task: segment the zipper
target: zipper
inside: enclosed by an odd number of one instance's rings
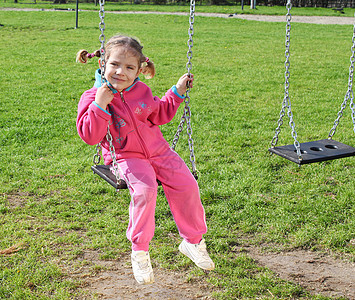
[[[138,137],[138,139],[143,150],[144,151],[147,158],[150,157],[150,154],[146,145],[138,129],[138,127],[131,110],[128,105],[123,96],[123,92],[121,91],[120,93],[121,99],[125,107],[126,111],[127,111],[135,129],[137,133]]]

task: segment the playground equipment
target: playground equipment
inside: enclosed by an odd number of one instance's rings
[[[328,138],[326,139],[304,143],[299,143],[297,139],[297,135],[291,109],[291,102],[289,94],[290,60],[289,62],[290,52],[291,8],[292,8],[292,4],[291,0],[288,0],[286,6],[287,10],[286,19],[286,39],[285,43],[286,47],[285,54],[285,92],[277,128],[276,128],[274,137],[271,142],[270,152],[278,155],[300,165],[329,160],[332,160],[355,155],[355,148],[336,141],[332,139],[336,131],[338,125],[348,101],[350,100],[350,106],[353,125],[355,133],[355,118],[354,95],[352,87],[353,79],[355,56],[355,22],[354,25],[352,40],[353,44],[351,48],[352,54],[350,58],[349,76],[348,83],[348,89],[341,107],[333,126],[329,133]],[[286,107],[289,120],[289,125],[291,128],[294,141],[293,145],[281,146],[275,147],[278,141],[278,137],[283,123],[283,118],[286,113],[285,111]]]
[[[101,142],[97,145],[93,160],[94,164],[91,168],[93,172],[105,180],[116,189],[127,189],[129,184],[126,178],[120,178],[119,166],[116,160],[115,149],[112,142],[113,138],[110,132],[110,125],[109,123],[107,130],[106,138],[109,143],[109,149],[112,161],[113,172],[111,171],[110,166],[104,165],[99,165],[101,158]],[[186,121],[187,126],[188,142],[190,153],[190,160],[192,167],[192,173],[196,180],[198,178],[195,160],[193,141],[192,137],[191,114],[189,103],[190,103],[190,86],[188,83],[186,94],[184,111],[172,142],[171,147],[174,151]],[[100,21],[99,28],[101,33],[99,37],[101,45],[100,49],[101,57],[101,75],[102,85],[105,81],[104,77],[105,73],[105,36],[104,32],[105,28],[105,24],[104,19],[105,15],[104,6],[105,0],[99,0],[100,6],[99,17],[100,15]],[[189,34],[187,56],[188,60],[186,67],[188,76],[191,76],[192,62],[192,52],[193,42],[194,26],[195,0],[190,0],[190,10],[188,36]]]

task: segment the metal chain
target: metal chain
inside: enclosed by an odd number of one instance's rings
[[[285,109],[288,108],[287,114],[289,118],[289,125],[292,130],[292,136],[294,139],[294,145],[296,149],[297,154],[300,160],[302,160],[301,152],[300,148],[300,144],[297,139],[297,133],[295,128],[295,124],[293,120],[293,116],[291,108],[291,102],[289,94],[289,90],[290,82],[289,84],[290,72],[289,70],[290,66],[290,60],[289,62],[290,54],[290,43],[291,21],[291,11],[292,5],[291,0],[288,0],[286,6],[287,10],[286,19],[286,31],[285,48],[286,46],[285,53],[285,86],[284,84],[285,90],[284,97],[281,110],[280,112],[280,116],[278,121],[278,125],[275,131],[275,135],[272,140],[271,147],[274,148],[278,141],[278,136],[281,131],[281,127],[283,123],[283,118],[286,114]]]
[[[188,31],[189,37],[188,42],[188,46],[189,48],[187,54],[188,61],[186,65],[187,70],[189,75],[190,74],[192,67],[192,61],[191,63],[192,57],[193,36],[194,31],[193,24],[194,24],[194,20],[195,4],[194,0],[191,0],[190,5],[189,27]],[[177,129],[177,131],[173,139],[173,141],[171,147],[174,151],[176,146],[183,128],[184,124],[186,120],[186,113],[185,108]],[[186,104],[186,99],[185,101],[185,106]]]
[[[174,151],[175,149],[178,141],[179,139],[181,131],[182,133],[183,127],[183,126],[186,120],[185,113],[185,108],[179,124],[176,132],[173,138],[172,144],[171,147]]]
[[[100,58],[101,80],[101,85],[105,84],[105,69],[106,65],[105,56],[106,52],[105,51],[105,42],[106,38],[104,32],[105,28],[105,24],[104,20],[105,14],[104,8],[105,0],[99,0],[100,6],[99,16],[100,18],[99,28],[101,33],[99,37],[100,45],[101,43],[100,50]],[[109,143],[109,149],[113,167],[114,174],[116,178],[117,184],[120,184],[121,179],[119,172],[119,167],[116,159],[116,155],[115,148],[113,144],[113,138],[110,132],[110,122],[107,128],[106,138]],[[100,163],[101,157],[101,151],[102,147],[100,142],[96,147],[96,152],[94,156],[94,164],[96,165]]]
[[[93,157],[93,161],[94,165],[98,165],[100,163],[101,159],[101,142],[97,144],[96,147],[96,151]]]
[[[100,19],[99,28],[101,32],[100,37],[99,35],[99,40],[101,44],[100,50],[101,74],[101,83],[102,85],[105,81],[105,76],[104,78],[105,72],[106,63],[105,60],[105,42],[106,38],[104,32],[105,28],[105,24],[104,20],[105,14],[104,8],[105,0],[99,0],[100,8],[99,15]]]
[[[191,88],[190,83],[188,83],[186,92],[185,105],[185,114],[187,126],[188,141],[190,153],[190,160],[192,167],[192,172],[195,177],[197,177],[197,173],[195,161],[194,148],[192,136],[191,116],[191,112],[189,104],[190,102],[190,98],[189,94]],[[186,67],[189,77],[191,76],[192,62],[192,57],[193,37],[194,33],[195,11],[195,0],[190,0],[190,8],[189,29],[188,33],[189,35],[187,56],[188,60]]]
[[[113,171],[116,178],[117,184],[121,184],[120,183],[121,180],[119,170],[119,166],[116,159],[116,155],[115,148],[113,144],[113,140],[112,136],[110,132],[110,124],[108,124],[106,138],[109,143],[109,148],[110,154],[112,161]],[[127,180],[126,182],[127,186],[129,184]]]
[[[191,0],[190,3],[190,9],[189,26],[188,33],[189,37],[188,42],[188,50],[187,55],[188,61],[186,65],[186,68],[188,72],[188,75],[191,75],[192,64],[191,59],[192,61],[192,54],[193,40],[194,30],[195,14],[194,16],[195,10],[195,0]]]
[[[103,84],[105,69],[105,46],[104,48],[105,40],[105,33],[104,35],[105,26],[104,19],[105,15],[104,8],[105,0],[99,0],[100,8],[99,15],[100,19],[99,28],[101,33],[99,37],[100,45],[101,43],[100,52],[100,59],[101,65],[100,63],[101,73],[101,84]],[[100,163],[101,159],[101,151],[102,147],[101,142],[96,145],[96,151],[94,155],[93,160],[94,164],[97,165]]]
[[[355,133],[355,116],[354,99],[354,95],[352,87],[353,81],[354,66],[355,58],[355,21],[354,24],[352,42],[353,43],[351,49],[352,54],[350,58],[349,76],[348,83],[348,89],[343,102],[341,105],[341,108],[337,115],[337,119],[334,122],[334,124],[328,135],[328,139],[332,139],[332,138],[336,131],[338,125],[343,114],[344,109],[346,108],[347,102],[350,98],[350,106],[352,113],[353,128]]]
[[[183,128],[185,121],[187,124],[187,128],[188,140],[190,155],[190,160],[192,167],[192,173],[196,179],[197,177],[197,172],[195,160],[194,148],[192,136],[191,115],[191,110],[189,105],[191,100],[189,95],[191,88],[188,82],[187,86],[184,111],[182,116],[176,133],[173,139],[171,147],[174,151],[176,146]],[[192,62],[193,52],[192,54],[193,40],[194,31],[195,13],[195,0],[190,0],[190,6],[189,27],[188,32],[189,36],[188,43],[187,60],[186,67],[188,76],[191,76]]]

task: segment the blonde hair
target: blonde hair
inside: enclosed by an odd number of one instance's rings
[[[112,52],[118,47],[124,47],[130,52],[137,58],[141,68],[142,68],[142,74],[147,78],[153,78],[155,74],[155,66],[153,62],[149,58],[144,55],[142,51],[143,47],[139,41],[135,38],[123,35],[116,35],[109,39],[105,47],[105,60],[108,60]],[[86,63],[89,58],[96,57],[100,57],[100,50],[96,50],[95,52],[90,54],[87,50],[81,50],[77,53],[76,60],[77,62]]]
[[[87,60],[94,57],[100,57],[100,50],[96,50],[94,53],[90,53],[87,51],[83,49],[81,50],[79,50],[76,56],[76,62],[87,63]]]

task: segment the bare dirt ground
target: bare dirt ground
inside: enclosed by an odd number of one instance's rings
[[[346,259],[337,259],[330,255],[310,251],[300,250],[296,250],[279,253],[267,253],[261,252],[259,248],[253,247],[244,249],[257,263],[270,269],[278,275],[282,279],[296,283],[308,290],[312,294],[319,294],[333,298],[342,297],[350,299],[355,299],[355,264]]]
[[[208,276],[207,272],[205,278],[189,278],[187,272],[166,270],[154,265],[154,257],[152,261],[155,277],[155,283],[150,285],[139,285],[135,282],[131,268],[129,254],[125,254],[117,260],[103,261],[99,259],[99,253],[95,251],[86,251],[81,259],[89,261],[96,266],[97,272],[93,272],[90,266],[82,267],[78,272],[68,272],[69,276],[81,279],[84,293],[78,300],[90,300],[95,296],[99,299],[166,299],[212,299],[211,293],[218,290],[207,283]],[[281,253],[266,253],[255,247],[243,247],[240,251],[245,252],[260,265],[269,268],[280,278],[300,285],[312,294],[336,298],[340,297],[350,299],[355,299],[355,264],[343,259],[337,259],[332,256],[304,250],[297,250]]]
[[[208,283],[200,279],[188,278],[187,272],[181,271],[178,272],[170,270],[165,270],[156,265],[153,258],[152,263],[154,271],[155,283],[148,285],[141,285],[137,284],[133,276],[130,261],[130,254],[124,254],[118,260],[105,261],[99,260],[99,253],[96,251],[86,251],[83,255],[81,259],[89,261],[95,265],[98,270],[95,274],[89,266],[82,268],[76,273],[67,273],[71,276],[73,276],[82,280],[83,294],[78,300],[92,300],[95,296],[99,299],[125,300],[148,299],[178,300],[185,299],[210,299],[212,288]],[[207,279],[208,273],[205,274]]]

